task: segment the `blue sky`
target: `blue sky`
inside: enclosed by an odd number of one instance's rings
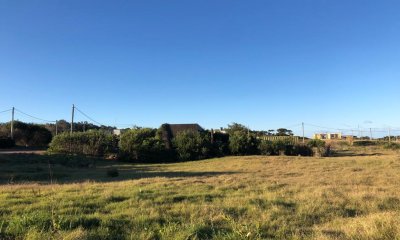
[[[0,1],[0,112],[13,106],[27,113],[46,119],[69,119],[72,103],[97,121],[106,124],[135,124],[141,126],[157,127],[163,122],[178,123],[197,122],[207,128],[217,128],[233,122],[243,123],[254,129],[267,129],[292,126],[297,132],[301,122],[338,128],[375,127],[399,126],[400,112],[396,109],[400,99],[400,1],[297,0],[269,1],[75,1]],[[320,129],[310,126],[305,129],[308,135]],[[10,116],[0,113],[0,121],[7,121]],[[19,114],[20,120],[35,121]],[[77,114],[77,120],[87,120],[84,116]]]

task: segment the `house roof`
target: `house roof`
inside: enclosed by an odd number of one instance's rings
[[[199,124],[195,124],[196,123],[192,124],[168,124],[170,131],[172,135],[172,137],[175,137],[179,132],[188,131],[192,131],[197,132],[204,131],[204,130]]]

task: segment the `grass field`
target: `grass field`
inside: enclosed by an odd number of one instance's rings
[[[0,155],[0,239],[216,239],[400,239],[400,155],[395,152],[381,151],[377,149],[364,148],[356,150],[352,149],[338,153],[336,157],[323,158],[301,157],[267,157],[261,156],[231,157],[173,164],[132,164],[101,160],[56,156],[22,155]],[[113,178],[107,176],[107,169],[117,168],[120,176]]]

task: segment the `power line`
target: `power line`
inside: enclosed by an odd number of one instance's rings
[[[329,129],[333,130],[346,131],[348,131],[346,130],[350,131],[354,129],[342,129],[338,128],[326,127],[313,124],[307,123],[303,123],[306,125],[315,127],[323,129]]]
[[[0,113],[3,113],[11,111],[13,109],[7,109],[9,110],[0,111]]]
[[[347,132],[354,131],[358,131],[360,130],[365,131],[369,131],[370,128],[350,129],[341,128],[337,128],[322,126],[308,123],[304,123],[309,126],[315,127],[326,130],[334,130]],[[375,132],[387,132],[387,128],[372,128],[372,131]],[[400,131],[400,129],[395,129],[391,128],[392,131]]]
[[[87,118],[93,122],[99,125],[105,125],[101,123],[100,123],[89,116],[83,112],[75,106],[75,109]]]
[[[22,114],[32,118],[38,120],[45,122],[49,122],[54,123],[57,121],[48,120],[37,117],[34,116],[21,111],[21,110],[15,108],[16,111]]]
[[[283,127],[287,129],[288,129],[301,126],[303,124],[299,123],[301,124],[295,124],[287,127]]]

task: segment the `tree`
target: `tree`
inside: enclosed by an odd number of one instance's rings
[[[50,142],[52,138],[51,132],[42,125],[29,123],[25,123],[18,121],[14,121],[14,138],[16,145],[25,146],[33,146],[38,147],[47,146]],[[10,123],[6,123],[1,125],[0,130],[0,135],[5,136],[9,136],[10,130]]]
[[[258,149],[258,140],[252,135],[242,131],[236,131],[230,134],[229,135],[229,147],[231,154],[236,155],[243,155],[256,154]]]
[[[243,125],[238,123],[233,122],[233,123],[227,126],[229,127],[225,129],[228,134],[231,134],[235,132],[239,132],[238,131],[243,133],[247,133],[251,130],[250,129]]]
[[[269,136],[275,135],[274,134],[275,130],[271,129],[270,128],[267,132]]]
[[[279,136],[293,136],[293,134],[292,130],[289,130],[285,128],[280,128],[275,131],[277,132],[276,135]]]

